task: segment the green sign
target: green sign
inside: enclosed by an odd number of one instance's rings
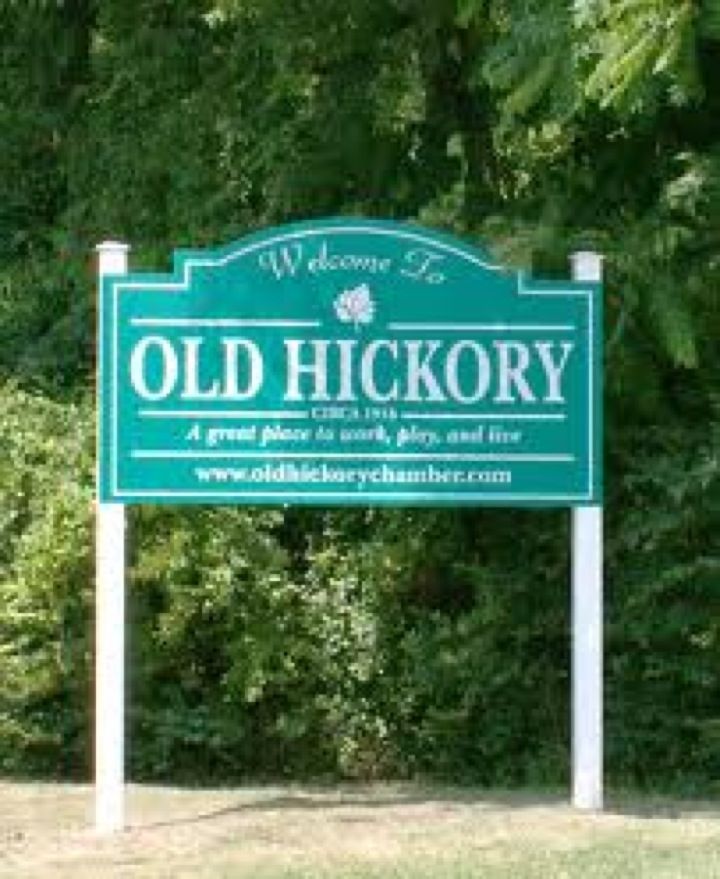
[[[179,503],[484,505],[575,506],[601,502],[601,298],[598,284],[565,282],[538,282],[494,264],[484,252],[445,235],[402,224],[350,219],[304,223],[261,232],[217,251],[177,251],[172,275],[134,274],[106,277],[102,284],[100,314],[100,489],[102,501]]]

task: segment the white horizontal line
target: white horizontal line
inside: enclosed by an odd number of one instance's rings
[[[174,410],[140,409],[139,416],[143,418],[210,419],[276,419],[281,420],[308,419],[312,417],[310,411],[286,410],[215,410]],[[568,417],[563,413],[549,413],[541,414],[519,413],[498,414],[488,413],[409,413],[401,412],[400,417],[404,420],[463,420],[467,421],[482,420],[507,421],[514,420],[537,421],[564,421]]]
[[[426,453],[360,453],[326,452],[315,451],[311,452],[257,452],[253,451],[241,452],[148,449],[146,450],[132,450],[131,457],[135,459],[262,459],[281,460],[308,459],[317,461],[332,460],[371,460],[394,461],[402,460],[460,462],[513,462],[554,462],[569,463],[575,461],[575,456],[570,454],[551,454],[517,453],[498,454],[492,453],[478,454]]]
[[[224,419],[310,419],[310,413],[306,411],[288,410],[275,411],[233,410],[165,410],[143,409],[138,411],[141,418],[153,418]]]
[[[131,318],[130,322],[132,326],[169,327],[220,327],[237,328],[246,327],[251,328],[274,327],[297,328],[316,328],[321,326],[321,321],[278,319],[257,319],[199,318]]]
[[[574,332],[577,328],[573,325],[536,325],[453,323],[412,322],[414,323],[388,323],[388,329],[399,331],[432,330],[458,332],[470,331],[477,332],[503,332],[507,331],[520,332],[550,331],[557,332]]]
[[[563,413],[534,414],[526,413],[507,414],[479,413],[403,413],[399,416],[406,420],[493,420],[499,422],[513,420],[538,421],[562,421],[568,417]]]
[[[591,494],[555,495],[522,493],[460,492],[446,492],[438,491],[434,493],[405,491],[399,492],[390,490],[386,492],[349,490],[345,491],[314,491],[303,484],[302,491],[306,497],[321,498],[337,498],[357,500],[366,500],[375,499],[389,501],[400,498],[429,501],[439,503],[443,500],[525,500],[543,503],[554,501],[582,501],[591,499]],[[230,491],[159,490],[148,489],[141,491],[118,489],[117,499],[137,497],[151,502],[155,498],[171,497],[236,498],[241,502],[245,498],[286,498],[298,501],[299,490],[275,491],[245,489],[241,491],[236,488]]]

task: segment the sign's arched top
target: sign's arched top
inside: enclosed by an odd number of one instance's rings
[[[600,290],[592,283],[529,281],[522,273],[496,265],[485,252],[447,235],[404,224],[360,219],[337,219],[301,223],[264,231],[214,251],[176,251],[172,275],[135,274],[105,277],[101,293],[101,491],[105,500],[185,502],[577,505],[598,503],[601,483],[600,424]]]
[[[383,249],[383,238],[388,242],[403,243],[410,249],[431,248],[447,257],[463,260],[482,270],[510,275],[520,274],[495,262],[485,249],[465,242],[449,234],[401,222],[359,218],[332,218],[293,223],[249,234],[241,239],[211,250],[177,249],[174,254],[174,274],[187,280],[196,267],[211,267],[222,269],[241,259],[266,249],[297,244],[311,249],[316,242],[334,238],[338,241],[365,241],[366,245],[373,241],[375,247]]]

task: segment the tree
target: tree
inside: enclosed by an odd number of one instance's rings
[[[614,776],[651,783],[711,777],[716,770],[718,527],[718,434],[720,303],[720,5],[717,0],[591,0],[573,5],[559,0],[174,0],[38,0],[1,8],[0,67],[5,87],[0,103],[0,372],[4,402],[0,428],[9,452],[0,479],[4,513],[0,585],[6,682],[0,692],[0,758],[4,765],[69,770],[60,753],[82,754],[86,704],[77,673],[88,657],[91,398],[94,364],[91,248],[100,238],[119,237],[133,244],[132,266],[163,270],[174,246],[220,244],[258,227],[303,217],[363,214],[416,220],[490,243],[501,256],[550,276],[567,273],[567,254],[577,246],[596,246],[607,255],[609,762]],[[566,745],[566,537],[559,514],[475,511],[177,511],[139,510],[132,593],[136,636],[133,673],[136,769],[146,775],[193,769],[203,752],[205,772],[466,772],[488,781],[560,778]],[[523,558],[508,544],[507,533],[522,535]],[[643,703],[644,719],[627,710]]]

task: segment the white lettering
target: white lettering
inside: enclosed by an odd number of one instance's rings
[[[547,379],[547,392],[543,401],[549,403],[564,403],[565,399],[561,389],[561,379],[570,354],[574,347],[573,342],[560,342],[561,351],[558,363],[553,360],[552,350],[556,343],[550,342],[536,342],[534,346],[538,353]]]
[[[200,349],[205,340],[201,338],[183,338],[182,341],[185,376],[184,387],[180,394],[180,398],[193,400],[216,399],[219,395],[219,380],[215,379],[210,387],[203,390],[200,386]]]
[[[398,345],[397,341],[377,340],[370,343],[364,350],[361,361],[361,382],[363,390],[366,396],[373,401],[383,403],[398,399],[398,383],[396,379],[392,381],[388,391],[384,393],[378,392],[375,376],[375,363],[378,351],[383,349],[389,352],[397,361]]]
[[[327,241],[323,241],[316,255],[308,261],[307,268],[310,273],[315,274],[322,272],[330,272],[348,270],[366,272],[374,274],[383,274],[389,272],[391,265],[391,259],[369,254],[332,254],[329,249]]]
[[[445,258],[440,255],[424,249],[418,249],[407,252],[404,257],[405,267],[401,269],[401,274],[414,280],[419,281],[423,281],[434,284],[442,283],[446,277],[440,272],[431,271],[431,267],[438,261],[442,262]]]
[[[314,387],[309,399],[321,402],[330,400],[327,387],[327,353],[330,342],[326,340],[314,340],[308,343],[304,340],[285,339],[287,370],[287,382],[285,400],[295,402],[304,401],[305,397],[300,390],[300,378],[306,375],[312,379]],[[307,343],[313,348],[314,358],[310,363],[301,363],[301,350]]]
[[[130,360],[130,374],[131,384],[140,397],[149,401],[158,401],[167,397],[174,389],[178,379],[179,367],[177,356],[171,344],[167,339],[157,336],[152,336],[142,339],[133,350]],[[157,349],[160,356],[159,383],[156,390],[150,390],[147,381],[147,365],[146,360],[148,352],[151,348]]]
[[[407,370],[407,393],[405,399],[411,402],[419,402],[425,399],[435,402],[445,401],[446,397],[443,393],[431,369],[431,360],[441,346],[441,342],[436,340],[423,341],[419,340],[411,340],[405,342],[408,359]],[[421,361],[420,357],[421,349],[425,344],[429,348]],[[427,393],[427,397],[422,397],[420,393],[421,382]]]
[[[256,344],[247,339],[227,338],[223,340],[225,368],[225,382],[222,396],[226,399],[238,401],[250,399],[257,394],[264,381],[264,366],[261,354]],[[238,353],[241,349],[247,355],[247,377],[244,388],[239,387],[239,377],[240,373]]]
[[[468,340],[463,340],[453,345],[448,353],[445,366],[445,375],[448,391],[451,397],[459,402],[468,404],[476,402],[484,398],[488,390],[491,377],[491,369],[489,359],[485,348],[478,343]],[[472,352],[475,360],[475,389],[470,393],[464,393],[460,386],[459,366],[460,358],[464,351]]]
[[[357,346],[357,341],[353,340],[339,340],[337,343],[340,357],[339,370],[339,391],[336,399],[340,402],[352,402],[357,399],[352,389],[353,367],[353,361],[352,359],[354,350]]]
[[[492,343],[498,353],[498,389],[494,402],[516,402],[513,393],[513,386],[516,388],[522,401],[532,402],[536,399],[525,377],[525,372],[529,365],[529,351],[527,345],[520,342],[503,341]]]
[[[276,250],[270,250],[262,252],[259,256],[258,260],[261,267],[268,271],[272,271],[278,281],[287,275],[292,276],[296,275],[301,265],[303,257],[303,249],[301,244],[297,243],[281,247]]]

